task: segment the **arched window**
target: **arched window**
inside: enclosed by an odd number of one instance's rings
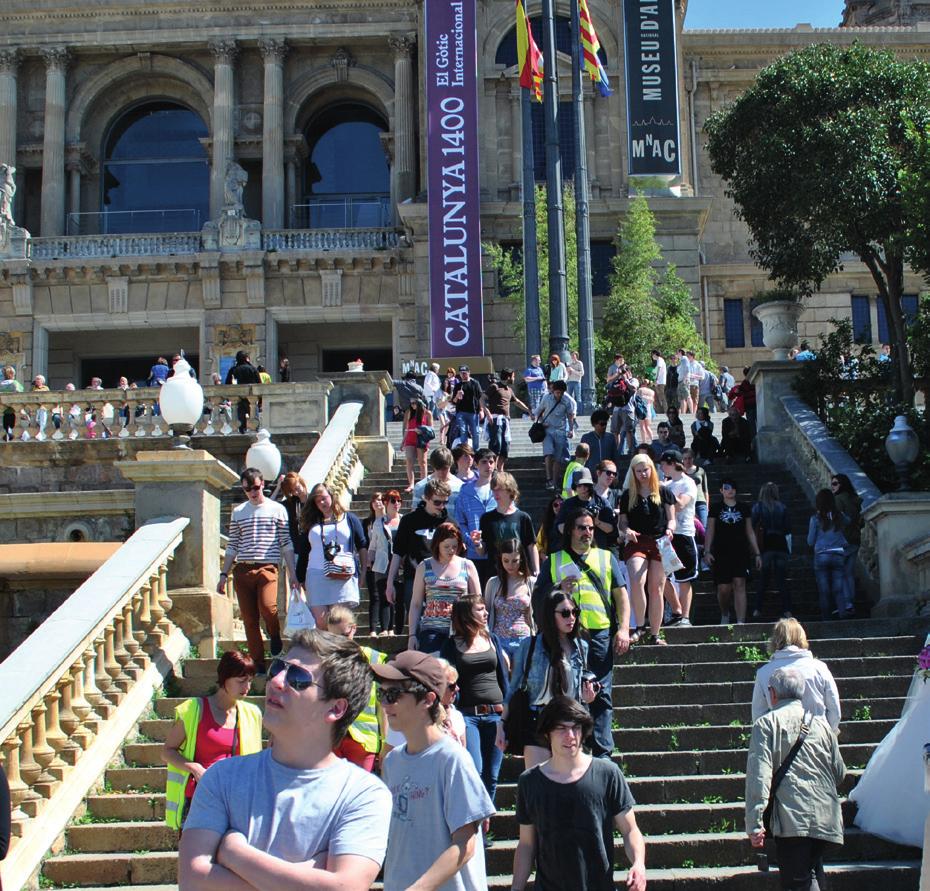
[[[390,171],[381,141],[381,133],[387,130],[387,124],[381,116],[365,105],[355,103],[335,105],[313,118],[305,131],[310,154],[306,173],[304,206],[298,209],[296,224],[315,228],[363,228],[388,226],[390,218]]]
[[[207,154],[199,140],[208,136],[208,129],[196,113],[179,104],[167,101],[150,101],[127,110],[111,127],[104,141],[103,192],[101,206],[101,231],[115,233],[198,231],[209,218],[210,175]]]
[[[496,51],[495,64],[511,67],[517,64],[516,26],[513,26],[501,41]],[[571,56],[571,30],[569,18],[564,16],[555,16],[555,40],[557,52],[563,53],[567,56]],[[530,17],[530,23],[535,42],[542,52],[544,46],[542,16]],[[597,54],[606,68],[607,56],[602,46]]]

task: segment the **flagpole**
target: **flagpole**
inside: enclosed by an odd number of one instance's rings
[[[522,86],[521,92],[522,142],[523,237],[523,247],[525,343],[527,366],[531,355],[542,354],[541,337],[535,197],[535,170],[532,131],[532,122],[530,90]]]
[[[544,40],[544,97],[549,265],[548,269],[550,334],[549,339],[549,350],[568,362],[568,322],[561,163],[558,135],[558,108],[559,102],[553,0],[542,0],[542,9]]]
[[[580,357],[585,369],[582,384],[582,404],[585,411],[594,409],[596,395],[594,384],[594,333],[590,249],[589,201],[586,141],[584,118],[579,0],[571,0],[570,8],[572,49],[572,99],[576,152],[575,183],[578,316]]]

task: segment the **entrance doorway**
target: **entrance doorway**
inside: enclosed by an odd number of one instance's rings
[[[80,362],[80,380],[85,388],[93,377],[101,377],[104,388],[115,386],[121,376],[126,376],[130,384],[135,383],[140,387],[146,386],[149,375],[154,359],[135,356],[126,356],[122,357],[81,357]],[[199,356],[185,353],[185,358],[197,375],[199,372]],[[170,365],[172,356],[167,354],[165,357]]]
[[[386,370],[390,372],[393,367],[393,351],[388,348],[357,348],[355,349],[322,349],[321,354],[321,371],[325,373],[344,372],[348,370],[348,363],[360,358],[366,370]]]

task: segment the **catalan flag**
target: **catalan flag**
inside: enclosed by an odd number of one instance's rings
[[[602,96],[606,97],[612,94],[606,72],[598,56],[600,45],[595,31],[586,0],[579,0],[580,22],[580,30],[582,49],[582,64],[583,70],[587,71],[597,86]]]
[[[539,102],[543,102],[543,57],[533,38],[531,26],[526,14],[523,0],[516,0],[516,23],[518,62],[520,70],[520,85],[530,90],[531,98]]]

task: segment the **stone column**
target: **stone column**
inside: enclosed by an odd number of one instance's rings
[[[397,188],[396,201],[399,203],[415,195],[416,185],[415,146],[415,119],[413,70],[411,53],[415,43],[413,35],[396,35],[389,38],[389,44],[395,54],[394,155]]]
[[[80,230],[80,218],[75,216],[74,225],[70,225],[71,214],[79,215],[81,208],[81,178],[86,172],[85,163],[82,144],[73,144],[67,147],[65,165],[67,173],[68,198],[67,211],[68,215],[65,221],[65,235],[76,235],[83,234]]]
[[[214,57],[214,86],[212,164],[210,198],[210,211],[211,219],[216,219],[223,209],[224,183],[227,164],[234,156],[234,137],[233,122],[235,91],[233,66],[238,50],[236,41],[231,39],[216,39],[209,42],[209,47]]]
[[[285,182],[284,174],[283,71],[283,61],[287,51],[286,42],[282,39],[262,39],[258,43],[264,62],[263,139],[262,197],[262,223],[264,229],[279,229],[284,226]]]
[[[18,48],[0,50],[0,162],[16,166],[17,131],[17,71],[20,58]]]
[[[65,126],[66,92],[65,75],[69,59],[67,47],[45,47],[40,51],[46,65],[46,78],[41,209],[41,235],[45,237],[62,235],[64,230],[65,208]]]

